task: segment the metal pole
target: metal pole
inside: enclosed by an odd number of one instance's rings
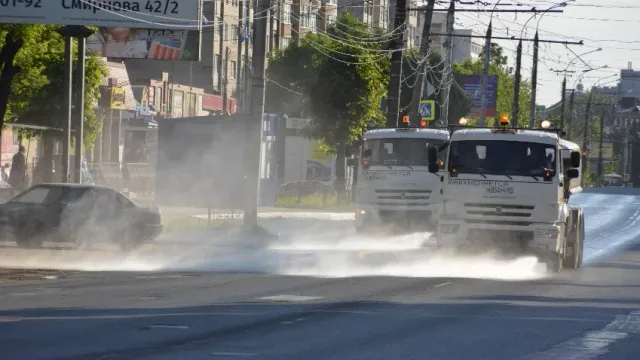
[[[484,59],[483,72],[481,94],[481,112],[479,122],[479,126],[484,126],[486,121],[487,101],[487,93],[488,81],[490,62],[491,46],[492,30],[492,22],[490,21],[486,34],[486,37],[484,51]]]
[[[401,80],[403,56],[401,49],[404,43],[404,33],[406,18],[406,0],[397,0],[395,14],[394,28],[391,30],[395,32],[389,44],[389,48],[392,52],[391,59],[391,66],[390,79],[387,91],[387,106],[386,127],[390,128],[397,127],[399,114],[399,105],[401,86]]]
[[[569,105],[569,113],[570,115],[568,121],[567,128],[568,126],[567,135],[567,140],[571,140],[572,130],[573,113],[575,96],[575,89],[572,89]]]
[[[224,60],[224,46],[226,33],[225,12],[225,1],[220,1],[220,18],[222,22],[219,28],[220,39],[219,44],[220,63],[216,65],[219,67],[218,72],[218,85],[220,89],[222,96],[224,84],[224,79],[227,78],[223,68]],[[223,103],[223,112],[225,105]]]
[[[565,120],[565,111],[566,85],[566,72],[562,83],[561,104],[560,125],[560,129],[564,130]]]
[[[589,153],[587,148],[588,146],[588,137],[589,123],[591,108],[591,104],[592,96],[594,91],[593,87],[590,92],[589,97],[587,102],[585,118],[584,127],[583,140],[582,147],[583,151],[588,155],[584,156],[582,169],[581,186],[584,187],[584,183],[586,175],[585,172]]]
[[[295,44],[299,46],[300,44],[300,19],[302,18],[301,9],[301,0],[293,0],[293,5],[292,28],[292,37]]]
[[[252,4],[252,0],[246,0],[246,18],[247,16],[245,30],[246,37],[244,41],[245,42],[244,61],[244,95],[243,105],[245,113],[250,111],[250,98],[251,90],[250,86],[251,82],[251,66],[249,52],[249,44],[253,42],[253,22],[249,17],[251,13]]]
[[[512,126],[517,128],[519,121],[519,97],[521,81],[521,70],[522,48],[522,41],[520,40],[517,47],[516,66],[514,85],[513,101],[511,119],[512,117]]]
[[[275,15],[273,10],[271,10],[269,16],[269,24],[268,33],[267,38],[268,36],[268,52],[270,58],[273,54],[275,47],[274,29]]]
[[[223,102],[222,107],[223,113],[226,114],[228,110],[228,64],[230,53],[230,48],[226,47],[224,56],[222,74],[223,72],[223,77],[222,98]]]
[[[429,60],[425,58],[429,55],[430,45],[430,32],[432,21],[433,9],[435,4],[435,0],[429,0],[425,12],[425,20],[423,25],[420,49],[420,58],[423,63],[419,66],[419,70],[412,94],[411,108],[409,116],[412,123],[416,124],[420,122],[419,105],[421,99],[422,99],[425,86],[424,85],[426,74],[425,74],[429,64]],[[393,127],[389,125],[389,116],[387,119],[387,127]]]
[[[76,71],[76,75],[78,78],[77,100],[76,107],[77,117],[75,129],[75,146],[74,169],[74,183],[82,183],[82,161],[84,145],[83,129],[84,117],[84,104],[85,100],[84,96],[85,86],[86,52],[86,38],[82,37],[77,38],[78,44],[78,63]]]
[[[603,173],[603,152],[604,122],[605,112],[605,108],[603,105],[601,112],[600,120],[599,125],[600,125],[599,148],[598,165],[597,169],[598,179],[598,183],[600,186]]]
[[[447,16],[447,30],[446,47],[445,45],[446,53],[444,75],[442,80],[444,83],[444,89],[442,93],[442,103],[440,119],[445,126],[449,124],[448,114],[449,112],[449,102],[451,82],[450,83],[451,68],[453,53],[453,36],[455,16],[455,1],[451,0],[449,10]]]
[[[61,175],[61,182],[65,183],[69,182],[69,169],[70,165],[69,158],[69,153],[71,141],[72,111],[72,85],[73,59],[72,55],[73,47],[73,39],[70,37],[65,37],[65,41],[64,54],[65,58],[64,75],[64,105],[66,108],[66,115],[63,123],[64,133],[62,154]]]
[[[255,40],[253,44],[253,69],[251,107],[251,121],[248,129],[249,135],[249,142],[246,148],[247,170],[246,206],[244,210],[244,226],[248,229],[255,229],[258,225],[257,218],[259,194],[259,175],[261,144],[264,112],[265,94],[265,75],[267,22],[265,14],[271,6],[271,0],[258,1],[254,12]]]
[[[276,33],[274,37],[275,39],[275,46],[277,50],[281,50],[281,28],[282,30],[281,21],[281,17],[283,13],[281,8],[282,4],[282,0],[276,0],[277,2],[277,6],[276,27]],[[289,6],[285,2],[284,6]],[[322,29],[325,30],[326,32],[326,29]]]
[[[238,27],[236,37],[237,35],[237,44],[236,75],[236,107],[237,107],[236,111],[240,112],[244,112],[245,105],[243,99],[243,95],[242,95],[245,90],[242,83],[243,74],[242,59],[243,42],[241,40],[242,27],[244,23],[244,1],[240,0],[238,4]]]
[[[531,95],[530,110],[529,127],[532,128],[535,126],[536,106],[536,99],[537,81],[538,65],[539,39],[537,30],[534,39],[533,64],[532,74]]]

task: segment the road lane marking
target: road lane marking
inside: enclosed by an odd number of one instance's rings
[[[452,284],[452,282],[447,282],[443,283],[436,285],[434,286],[437,288],[445,286]]]
[[[257,353],[250,353],[232,352],[214,352],[210,354],[213,356],[239,356],[237,357],[246,356],[256,356],[259,354]]]
[[[189,326],[183,325],[178,325],[162,324],[158,324],[156,325],[151,325],[146,328],[149,329],[177,329],[184,330],[189,329]]]
[[[321,299],[324,297],[305,296],[291,295],[281,294],[283,295],[278,295],[262,297],[256,298],[259,300],[275,301],[288,302],[299,302],[315,300]]]
[[[626,338],[632,334],[640,334],[640,311],[636,311],[626,315],[618,315],[609,323],[599,330],[585,332],[582,336],[575,337],[554,346],[547,350],[521,357],[520,360],[572,359],[592,360],[607,352],[607,348],[611,345]]]

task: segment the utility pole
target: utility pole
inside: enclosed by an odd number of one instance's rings
[[[430,43],[430,33],[433,11],[435,4],[435,0],[429,0],[426,8],[420,47],[420,60],[424,62],[419,66],[419,70],[417,74],[417,80],[413,89],[409,116],[411,122],[415,124],[419,123],[419,104],[425,90],[426,76],[426,70],[429,64],[427,57],[429,53]],[[387,102],[387,127],[396,127],[398,118],[399,96],[401,85],[402,55],[400,51],[396,51],[392,53],[391,68],[391,78],[389,84]],[[396,3],[395,19],[393,31],[399,26],[404,26],[406,19],[406,0],[398,0]],[[399,49],[402,41],[395,43],[397,35],[391,40],[390,49],[394,50]],[[396,33],[402,38],[404,31]]]
[[[271,0],[265,0],[263,1],[257,1],[253,17],[253,21],[255,32],[253,44],[253,68],[250,123],[248,127],[249,139],[245,152],[247,170],[246,205],[244,211],[244,225],[246,229],[251,230],[257,229],[258,225],[257,219],[259,192],[259,171],[265,98],[265,79],[266,45],[268,25],[265,13],[269,12],[271,5]]]
[[[224,66],[224,45],[226,33],[225,12],[225,0],[219,1],[220,5],[220,16],[221,22],[219,31],[220,35],[219,49],[220,59],[220,63],[218,64],[219,70],[218,78],[218,82],[221,92],[221,96],[224,92],[223,86],[224,88],[224,80],[226,76],[224,73],[223,64]],[[223,103],[223,112],[225,105]]]
[[[565,108],[566,88],[566,72],[562,83],[561,104],[560,125],[560,129],[564,131],[565,119]]]
[[[230,48],[227,46],[225,50],[223,66],[223,71],[222,69],[223,77],[222,100],[223,100],[222,109],[225,115],[229,109],[228,108],[228,65],[230,54]]]
[[[534,39],[533,62],[532,76],[531,93],[530,111],[529,126],[531,128],[535,127],[536,105],[536,94],[537,84],[538,62],[539,38],[537,30]]]
[[[300,44],[300,18],[302,17],[301,10],[301,0],[293,0],[293,5],[292,28],[292,36],[293,40],[298,47]]]
[[[241,37],[244,20],[244,1],[240,0],[238,4],[238,25],[236,37],[237,39],[237,47],[236,70],[236,104],[238,112],[244,112],[245,107],[244,98],[243,94],[245,90],[242,83],[243,76],[242,59],[243,42]]]
[[[600,186],[603,173],[603,146],[604,126],[605,108],[606,107],[602,106],[600,119],[599,126],[600,124],[599,146],[598,164],[597,168],[598,180],[598,186],[599,184]]]
[[[61,175],[61,183],[69,183],[69,173],[70,163],[69,154],[71,139],[72,115],[72,84],[73,62],[73,55],[72,57],[73,45],[72,39],[70,36],[65,38],[64,54],[65,58],[64,75],[64,107],[66,107],[66,112],[64,122],[64,133],[62,154]]]
[[[570,115],[568,121],[567,140],[571,140],[572,130],[573,113],[575,96],[575,89],[572,89],[572,90],[569,103],[569,113]]]
[[[281,17],[283,13],[281,9],[282,4],[282,0],[277,0],[277,4],[276,29],[277,27],[275,36],[274,34],[275,40],[275,46],[277,50],[281,50],[281,28],[282,30],[281,21]],[[289,6],[286,3],[285,6]]]
[[[74,182],[80,184],[82,183],[82,169],[83,147],[84,141],[83,134],[85,93],[84,95],[85,87],[86,52],[86,37],[78,37],[78,63],[76,71],[76,75],[78,78],[78,88],[76,91],[76,116],[77,116],[75,128],[75,146],[74,169]]]
[[[589,121],[590,117],[592,96],[595,88],[592,88],[589,95],[586,108],[585,120],[584,125],[583,142],[582,146],[583,150],[586,154],[582,162],[582,169],[581,186],[584,187],[584,181],[586,176],[585,172],[588,159],[589,152],[587,148],[588,146],[588,139]]]
[[[445,85],[442,93],[441,108],[440,119],[445,126],[449,124],[449,118],[448,116],[451,81],[450,82],[451,74],[451,69],[453,53],[453,36],[455,16],[455,1],[451,0],[448,13],[447,14],[447,35],[445,47],[446,52],[444,72],[444,76],[442,80]]]
[[[485,44],[484,51],[484,59],[483,72],[481,94],[481,112],[479,122],[479,126],[484,126],[486,121],[487,99],[487,92],[489,71],[490,61],[491,48],[492,28],[492,21],[490,21],[486,34]]]
[[[244,57],[244,91],[243,108],[244,112],[248,113],[251,111],[250,108],[251,87],[250,85],[252,80],[251,61],[249,55],[250,43],[253,43],[253,29],[254,25],[252,19],[249,19],[253,5],[252,4],[252,0],[245,0],[246,4],[246,12],[245,35],[244,42],[245,46]]]
[[[512,126],[517,128],[519,120],[519,96],[521,81],[521,71],[522,49],[522,40],[520,40],[517,47],[516,65],[516,69],[514,83],[514,89],[512,111],[511,117],[512,119]]]
[[[275,47],[274,41],[275,43],[274,35],[275,11],[274,13],[273,8],[270,12],[269,17],[269,24],[268,33],[267,37],[269,42],[268,45],[268,56],[269,58],[273,56],[274,49]]]

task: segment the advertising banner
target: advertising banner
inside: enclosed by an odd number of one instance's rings
[[[0,23],[39,24],[73,25],[159,29],[190,30],[197,30],[201,28],[202,18],[200,5],[202,0],[0,0]]]
[[[483,75],[461,75],[460,78],[464,92],[474,100],[468,116],[479,117],[481,113],[482,105],[482,83]],[[495,117],[496,113],[497,75],[489,75],[488,77],[486,98],[487,100],[486,117]]]
[[[110,100],[110,108],[114,110],[125,110],[126,97],[126,93],[124,88],[122,87],[112,87],[111,89]]]
[[[170,30],[100,27],[98,32],[87,39],[87,52],[97,53],[102,57],[126,59],[182,60],[187,61],[200,61],[200,30]]]

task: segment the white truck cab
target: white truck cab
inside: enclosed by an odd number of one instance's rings
[[[440,246],[459,249],[499,250],[509,253],[538,255],[553,271],[560,271],[564,267],[577,268],[581,266],[584,235],[584,218],[581,209],[567,205],[572,193],[581,192],[579,171],[581,158],[580,147],[574,143],[561,139],[558,133],[545,129],[517,129],[508,127],[508,123],[500,128],[459,128],[452,130],[447,149],[446,164],[443,172],[438,165],[437,148],[429,151],[430,171],[442,173],[443,191],[437,229],[437,241]]]
[[[443,146],[449,140],[449,130],[406,127],[371,130],[366,132],[363,137],[361,160],[356,186],[356,230],[363,231],[389,226],[399,225],[406,229],[412,225],[428,225],[436,218],[435,213],[439,209],[441,184],[439,175],[429,172],[428,154],[430,148]],[[440,153],[436,152],[439,167],[444,167],[446,151],[444,147]]]

